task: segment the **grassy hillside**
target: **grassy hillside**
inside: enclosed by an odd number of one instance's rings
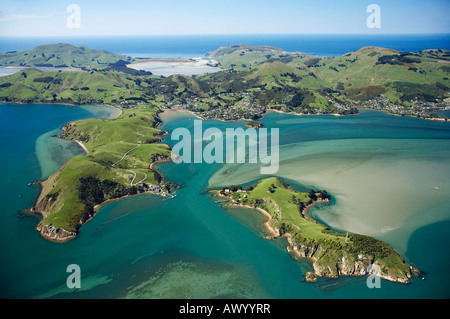
[[[295,252],[294,256],[306,257],[314,260],[315,274],[319,276],[332,277],[337,277],[341,275],[366,275],[368,265],[375,264],[379,266],[381,270],[380,276],[391,281],[408,282],[411,275],[411,269],[395,251],[392,247],[376,239],[366,236],[355,234],[343,234],[334,232],[306,216],[306,210],[308,206],[319,200],[327,200],[329,196],[325,191],[298,192],[291,188],[279,178],[274,177],[261,180],[256,184],[243,189],[235,186],[225,187],[219,192],[224,196],[228,197],[233,203],[262,209],[269,213],[272,219],[270,225],[282,235],[288,235],[290,244],[290,249]]]
[[[71,232],[77,232],[81,225],[94,215],[93,207],[106,200],[149,190],[149,184],[159,185],[162,177],[155,171],[150,169],[149,165],[154,161],[168,159],[170,155],[169,147],[164,144],[157,144],[162,140],[160,136],[163,132],[155,128],[159,122],[155,116],[157,109],[142,107],[134,110],[125,110],[119,118],[114,120],[106,120],[90,119],[73,122],[66,125],[63,138],[81,141],[89,151],[88,155],[73,158],[54,174],[45,181],[40,199],[36,206],[36,210],[44,212],[47,217],[40,222],[40,230],[45,225]]]
[[[58,44],[51,44],[39,46],[31,50],[0,53],[0,66],[7,66],[44,67],[65,67],[88,68],[93,68],[100,69],[105,68],[120,61],[129,63],[135,60],[130,57],[113,53],[103,50],[95,50],[81,46],[80,47],[67,44],[60,43]]]
[[[29,103],[44,102],[56,103],[91,104],[95,103],[102,104],[117,104],[125,101],[125,98],[136,97],[140,97],[142,88],[141,86],[146,84],[135,77],[122,72],[110,71],[93,71],[87,72],[81,71],[77,72],[73,71],[67,72],[45,72],[30,68],[9,76],[0,77],[0,100]]]
[[[353,107],[362,106],[385,110],[397,114],[430,117],[429,112],[449,106],[450,88],[449,74],[450,70],[450,50],[429,50],[413,53],[375,47],[368,47],[337,57],[316,57],[298,53],[293,53],[261,48],[254,50],[250,47],[236,46],[228,51],[223,48],[219,51],[227,54],[217,54],[216,58],[221,66],[228,69],[220,73],[205,75],[198,78],[210,83],[211,87],[222,87],[234,93],[246,91],[251,93],[259,103],[269,108],[273,108],[301,113],[334,113],[349,112]],[[308,103],[298,108],[290,103],[299,89],[314,94],[318,99],[307,99]]]
[[[293,59],[306,56],[304,53],[290,53],[278,48],[267,46],[250,46],[242,44],[225,47],[222,47],[215,51],[206,54],[214,57],[220,67],[227,69],[238,70],[248,70],[254,68],[270,59],[286,63],[292,61]]]
[[[266,46],[235,45],[221,48],[211,53],[225,70],[220,72],[194,76],[173,75],[167,78],[154,76],[141,71],[128,72],[128,68],[115,64],[100,70],[96,68],[88,72],[41,72],[35,69],[28,69],[13,75],[0,78],[0,100],[9,102],[91,104],[109,104],[127,107],[139,104],[148,104],[165,108],[186,108],[207,119],[216,118],[231,120],[242,118],[249,119],[258,119],[269,109],[306,114],[355,114],[360,106],[388,111],[395,114],[428,117],[436,116],[433,112],[450,106],[450,53],[444,50],[429,50],[413,53],[374,47],[368,47],[337,57],[316,57]],[[62,59],[72,48],[63,46],[56,58]]]

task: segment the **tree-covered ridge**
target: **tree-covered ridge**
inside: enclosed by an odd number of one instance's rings
[[[327,202],[331,196],[324,190],[320,191],[314,190],[307,192],[299,192],[293,189],[281,179],[273,177],[261,180],[254,185],[243,188],[239,186],[222,187],[220,194],[228,198],[233,204],[249,206],[255,208],[260,208],[267,212],[271,217],[269,224],[280,235],[288,236],[290,245],[289,250],[293,252],[293,256],[311,258],[314,262],[315,276],[336,278],[341,275],[364,275],[368,273],[368,266],[375,263],[381,271],[380,276],[388,280],[401,282],[405,283],[409,281],[412,275],[412,269],[393,248],[381,241],[372,237],[358,234],[337,233],[307,216],[306,209],[316,202]]]

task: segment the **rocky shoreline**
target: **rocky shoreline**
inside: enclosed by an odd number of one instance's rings
[[[369,268],[370,265],[376,265],[379,269],[383,269],[384,265],[374,260],[373,256],[361,254],[359,254],[357,259],[350,255],[343,252],[342,258],[334,261],[334,267],[329,267],[329,265],[322,265],[318,259],[314,256],[324,253],[322,245],[299,245],[293,242],[291,236],[286,236],[288,240],[289,244],[287,251],[293,254],[295,259],[300,258],[306,258],[313,261],[314,272],[307,272],[305,275],[304,280],[308,282],[316,282],[318,277],[337,278],[341,276],[365,276],[373,273]],[[378,276],[383,279],[393,282],[408,284],[412,278],[420,274],[420,270],[413,267],[409,266],[410,271],[403,276],[395,276],[379,272],[375,273]]]
[[[39,231],[41,236],[47,240],[54,242],[58,242],[62,243],[67,241],[77,236],[77,233],[73,232],[66,231],[65,229],[61,228],[56,228],[52,225],[48,225],[41,223],[40,223],[34,228],[38,231]]]

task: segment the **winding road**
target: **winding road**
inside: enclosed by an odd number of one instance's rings
[[[127,170],[127,171],[131,172],[135,175],[130,183],[131,186],[135,186],[141,183],[147,178],[147,175],[148,174],[139,172],[140,174],[144,174],[145,176],[144,178],[139,181],[135,183],[133,183],[136,178],[137,174],[135,171],[128,169]],[[112,163],[112,167],[116,167],[114,166],[119,163],[131,152],[141,145],[140,143],[134,145],[137,145],[125,152],[123,156],[117,161],[113,164]],[[137,131],[136,133],[141,136],[138,136],[133,138],[122,140],[119,142],[121,143],[142,137],[146,137],[140,132],[150,132],[154,130],[144,130],[142,131]]]

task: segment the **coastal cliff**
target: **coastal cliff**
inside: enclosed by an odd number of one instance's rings
[[[388,264],[381,259],[377,259],[372,255],[362,253],[356,255],[341,249],[331,250],[326,246],[319,244],[299,244],[292,240],[290,236],[287,236],[290,245],[287,248],[288,252],[293,253],[295,258],[307,258],[313,260],[314,273],[309,273],[305,274],[305,281],[314,281],[319,277],[337,278],[341,276],[364,276],[372,273],[368,266],[375,265],[381,271],[376,273],[380,277],[389,281],[403,283],[409,283],[414,274],[419,272],[411,266],[406,265],[403,261],[399,261],[406,267],[389,267]]]

